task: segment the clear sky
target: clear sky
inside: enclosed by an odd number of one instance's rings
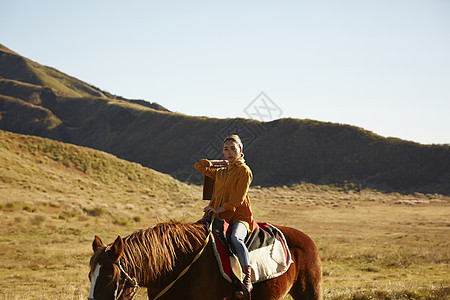
[[[279,109],[278,117],[290,117],[356,125],[386,137],[391,136],[423,143],[450,143],[450,0],[394,0],[240,1],[124,1],[0,0],[0,43],[14,51],[39,63],[50,66],[114,94],[129,98],[157,102],[170,110],[190,115],[224,118],[247,117],[245,110],[263,91]]]

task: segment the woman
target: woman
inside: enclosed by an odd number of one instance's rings
[[[222,147],[224,156],[226,160],[211,160],[203,159],[195,164],[195,168],[200,172],[205,175],[215,179],[214,188],[212,198],[208,206],[204,208],[205,216],[212,213],[217,217],[223,219],[229,223],[232,229],[231,242],[235,250],[244,273],[244,278],[243,283],[248,292],[252,291],[251,274],[251,267],[249,263],[249,253],[244,241],[248,233],[253,232],[253,217],[248,192],[249,187],[252,180],[252,173],[249,167],[245,163],[243,151],[243,145],[238,135],[231,135],[224,139]],[[241,300],[244,296],[243,291],[238,291],[235,296]]]

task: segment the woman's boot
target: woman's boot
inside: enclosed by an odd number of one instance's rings
[[[252,269],[250,265],[246,266],[242,266],[243,273],[244,273],[243,285],[243,290],[241,291],[237,291],[235,295],[236,299],[250,299],[250,292],[252,291],[253,287],[251,281],[251,275]]]

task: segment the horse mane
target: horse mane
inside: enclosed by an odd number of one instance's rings
[[[173,270],[179,254],[193,252],[196,246],[203,243],[206,237],[205,227],[200,224],[185,224],[175,221],[158,224],[152,228],[137,231],[128,236],[123,239],[124,245],[124,254],[121,260],[125,269],[132,274],[147,284],[147,281],[153,281],[162,275]]]

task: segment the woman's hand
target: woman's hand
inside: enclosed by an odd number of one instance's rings
[[[203,211],[203,212],[207,214],[214,213],[214,208],[210,207],[212,206],[208,206],[204,208]]]
[[[219,214],[223,212],[225,212],[225,208],[224,207],[220,207],[215,209],[213,207],[209,206],[208,206],[203,209],[203,211],[207,214],[213,213],[215,214]]]

